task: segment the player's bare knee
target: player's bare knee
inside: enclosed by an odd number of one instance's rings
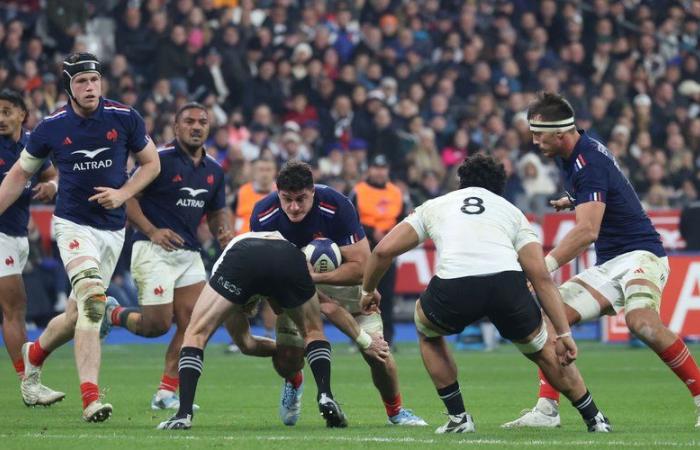
[[[74,264],[70,264],[67,271],[76,301],[77,309],[76,329],[99,330],[104,315],[106,298],[105,289],[101,273],[96,261],[90,257]]]
[[[660,320],[658,320],[651,314],[642,311],[645,310],[634,310],[627,313],[625,317],[626,324],[630,331],[638,338],[647,343],[652,343],[657,340],[659,333],[659,328],[662,327]]]
[[[273,365],[278,374],[283,377],[288,377],[292,376],[302,369],[304,364],[303,353],[304,355],[304,349],[297,347],[278,345],[277,350],[272,359],[273,361]]]

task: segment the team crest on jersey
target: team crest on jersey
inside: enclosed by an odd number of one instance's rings
[[[78,240],[76,239],[75,239],[69,243],[69,249],[71,250],[75,250],[79,248],[80,244]]]
[[[176,174],[172,179],[172,181],[173,183],[182,182],[183,180],[180,174]]]
[[[62,144],[65,145],[71,145],[73,143],[70,137],[68,136],[66,136],[63,141]]]
[[[5,159],[0,159],[0,166],[3,166],[7,163],[3,160]]]
[[[14,266],[14,264],[15,262],[13,257],[11,256],[10,256],[6,258],[5,261],[6,266]]]
[[[159,285],[155,288],[154,287],[154,291],[153,291],[156,296],[162,296],[164,292],[163,286]]]
[[[214,181],[214,176],[215,175],[211,174],[207,176],[206,180],[207,184],[212,185],[213,185]]]
[[[117,138],[118,138],[118,134],[117,130],[113,128],[114,129],[112,129],[106,133],[106,136],[107,140],[114,142],[116,142]]]

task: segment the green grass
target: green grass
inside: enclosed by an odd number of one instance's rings
[[[315,387],[308,371],[302,418],[296,427],[285,427],[278,421],[277,408],[281,383],[273,371],[269,360],[225,355],[220,345],[208,349],[196,401],[203,407],[194,420],[194,428],[187,432],[158,432],[153,427],[169,416],[169,412],[152,412],[148,404],[159,380],[164,346],[158,345],[105,346],[103,353],[101,384],[115,409],[113,417],[104,424],[86,424],[80,420],[81,406],[71,346],[60,350],[47,361],[43,377],[45,384],[68,393],[67,399],[51,408],[25,408],[21,402],[17,381],[5,356],[0,365],[0,448],[5,449],[162,449],[181,448],[204,449],[221,448],[304,449],[323,448],[346,449],[389,448],[399,449],[488,448],[629,448],[700,447],[700,430],[694,431],[695,412],[687,390],[650,351],[583,343],[579,365],[598,404],[610,418],[615,430],[613,435],[595,435],[587,433],[578,415],[566,401],[562,409],[563,428],[552,430],[501,430],[499,425],[516,417],[520,410],[533,405],[537,383],[533,365],[508,345],[493,353],[457,352],[456,356],[460,369],[460,381],[467,408],[476,419],[476,434],[437,436],[432,431],[445,420],[443,408],[423,368],[416,345],[403,345],[397,354],[404,404],[431,423],[427,428],[395,428],[387,425],[383,407],[371,382],[367,368],[358,355],[349,354],[345,346],[336,346],[333,362],[333,389],[349,418],[350,426],[343,430],[325,428],[314,404]],[[700,356],[700,346],[690,349]]]

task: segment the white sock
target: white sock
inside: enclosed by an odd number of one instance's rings
[[[696,395],[698,396],[694,396],[694,402],[697,408],[700,409],[700,395]]]
[[[558,403],[554,400],[542,397],[537,400],[536,409],[537,409],[547,415],[553,416],[558,414]]]

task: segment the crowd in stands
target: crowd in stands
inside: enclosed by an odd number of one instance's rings
[[[578,126],[607,144],[648,209],[680,207],[697,199],[700,186],[700,0],[595,0],[591,1],[513,0],[22,0],[0,2],[0,88],[9,87],[24,93],[29,107],[28,129],[67,100],[60,83],[60,61],[71,51],[89,51],[98,55],[104,63],[103,95],[134,107],[143,115],[152,138],[161,146],[173,140],[173,115],[178,106],[195,99],[209,107],[212,127],[207,149],[227,170],[230,196],[249,178],[251,161],[266,156],[280,164],[295,158],[314,165],[318,179],[346,193],[362,178],[369,159],[384,153],[391,163],[391,176],[414,206],[456,187],[455,169],[466,156],[483,151],[500,157],[509,175],[506,197],[523,210],[538,215],[550,210],[546,201],[563,190],[557,166],[540,156],[530,139],[525,110],[538,91],[561,92],[573,103]]]

